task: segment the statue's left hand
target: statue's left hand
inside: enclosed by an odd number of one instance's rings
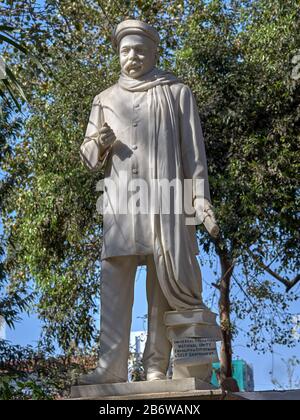
[[[199,221],[199,223],[203,223],[205,227],[208,232],[213,238],[217,238],[220,232],[219,228],[217,224],[212,204],[206,199],[196,199],[194,203],[194,205],[196,212],[196,216]]]

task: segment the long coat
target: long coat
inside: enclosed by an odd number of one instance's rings
[[[155,68],[144,80],[136,80],[121,76],[119,82],[95,97],[84,141],[81,147],[81,158],[88,168],[95,170],[105,165],[105,178],[114,182],[117,188],[118,203],[128,202],[127,181],[142,179],[148,183],[153,178],[172,180],[181,179],[201,180],[204,187],[202,194],[206,199],[210,200],[205,149],[200,120],[195,100],[190,89],[174,77]],[[124,255],[140,255],[142,261],[143,255],[154,254],[157,271],[162,289],[172,308],[179,309],[198,307],[202,304],[201,274],[195,256],[198,252],[195,226],[186,226],[183,215],[177,215],[174,211],[166,215],[160,210],[158,217],[130,212],[121,215],[109,192],[105,196],[106,211],[103,217],[103,240],[102,259]],[[112,128],[117,139],[110,148],[105,150],[98,141],[99,131],[105,121]],[[127,180],[123,182],[124,174],[128,175]]]
[[[132,92],[125,90],[117,83],[96,96],[93,102],[84,142],[81,147],[81,156],[86,166],[92,170],[97,170],[105,165],[105,177],[109,178],[117,183],[122,175],[127,174],[128,181],[139,178],[149,181],[149,157],[147,92]],[[170,86],[175,102],[178,118],[177,122],[180,135],[180,145],[184,178],[203,178],[206,198],[209,198],[209,191],[206,164],[206,158],[201,127],[197,107],[191,91],[188,87],[181,83],[177,83]],[[153,253],[153,246],[149,216],[145,214],[119,214],[113,211],[103,215],[103,240],[102,259],[114,256],[127,255],[145,255]],[[105,154],[96,142],[99,134],[99,130],[104,122],[108,123],[115,133],[117,140]],[[194,227],[189,227],[195,251],[197,254],[197,247]],[[126,201],[126,188],[119,187],[120,202]],[[174,141],[171,137],[165,141]]]

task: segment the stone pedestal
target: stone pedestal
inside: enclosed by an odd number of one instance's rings
[[[75,386],[71,387],[71,399],[95,399],[99,400],[114,399],[126,399],[130,400],[135,399],[170,399],[177,398],[184,399],[193,396],[203,397],[205,400],[207,397],[220,398],[222,395],[222,391],[207,383],[195,378],[185,378],[187,379],[169,380],[146,381],[126,383],[102,384]]]
[[[217,362],[218,358],[216,347],[216,342],[221,340],[221,330],[216,321],[216,315],[206,308],[193,309],[182,311],[169,311],[165,313],[164,321],[167,328],[168,339],[172,342],[174,359],[173,364],[173,379],[179,379],[191,377],[198,378],[209,384],[212,371],[212,363]]]

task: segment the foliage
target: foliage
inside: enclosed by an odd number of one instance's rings
[[[129,364],[129,375],[131,379],[131,381],[135,382],[142,381],[146,380],[146,376],[141,356],[140,355],[133,352],[134,353],[130,353]]]
[[[20,312],[28,312],[33,298],[32,290],[28,284],[21,284],[17,281],[13,281],[8,277],[7,272],[9,265],[9,259],[6,259],[6,252],[7,238],[5,233],[0,232],[0,319],[8,325],[8,327],[13,327],[14,323],[19,320],[19,316]],[[0,115],[0,161],[13,157],[13,151],[16,138],[21,128],[21,123],[18,117],[12,117],[10,110],[4,110]],[[2,213],[9,195],[13,188],[17,174],[12,172],[4,179],[0,179],[0,217]]]
[[[299,109],[299,80],[292,79],[293,59],[299,48],[300,43],[298,27],[299,19],[299,9],[293,1],[258,1],[248,2],[230,2],[214,1],[207,3],[200,1],[192,3],[183,33],[187,34],[181,50],[176,55],[178,72],[191,86],[197,98],[202,119],[207,148],[212,194],[226,249],[227,257],[238,270],[238,275],[234,277],[234,295],[239,290],[241,298],[234,298],[232,308],[238,317],[250,319],[252,325],[247,333],[256,349],[264,349],[267,343],[293,344],[288,306],[298,298],[292,291],[287,294],[277,282],[269,279],[264,269],[257,262],[261,258],[286,275],[299,271],[299,262],[297,244],[299,240],[299,221],[296,210],[299,204]],[[207,251],[213,250],[213,242],[205,235],[200,239]],[[266,341],[265,331],[272,334],[273,339]]]
[[[272,381],[276,388],[281,390],[285,390],[289,389],[290,390],[299,389],[300,385],[300,377],[295,375],[297,375],[297,369],[300,365],[300,360],[295,356],[291,356],[288,360],[282,359],[281,360],[285,367],[287,375],[287,383],[283,383],[275,377],[272,377]]]
[[[80,374],[86,372],[95,366],[97,358],[97,351],[90,348],[88,352],[78,351],[71,357],[63,355],[56,355],[53,349],[45,347],[35,349],[30,346],[24,347],[11,345],[3,339],[0,343],[0,399],[8,400],[15,399],[56,399],[68,396],[70,388]]]
[[[15,91],[17,91],[18,95],[24,100],[26,99],[23,89],[16,78],[10,67],[3,62],[4,66],[4,72],[3,77],[0,77],[0,96],[7,107],[11,107],[11,102],[10,104],[9,98],[13,101],[16,107],[21,110]],[[7,25],[2,25],[0,21],[0,45],[3,43],[13,47],[27,55],[27,49],[22,45],[12,38],[11,33],[13,32],[14,28]],[[1,113],[3,108],[0,108]]]

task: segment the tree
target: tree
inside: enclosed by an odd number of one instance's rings
[[[0,93],[0,161],[1,165],[0,192],[0,216],[4,210],[7,197],[15,184],[16,178],[24,176],[22,169],[9,174],[2,173],[4,169],[3,162],[7,159],[13,159],[15,149],[17,140],[21,133],[22,126],[20,115],[22,102],[27,101],[22,87],[10,66],[4,63],[0,54],[1,62]],[[5,287],[8,281],[5,265],[3,261],[5,257],[5,250],[7,245],[5,234],[0,234],[0,289],[1,295],[0,306],[0,313],[7,325],[11,327],[18,318],[18,313],[29,309],[33,296],[30,292],[27,285],[16,285],[10,281],[9,287]],[[15,27],[11,26],[1,16],[0,21],[0,45],[3,56],[13,63],[17,63],[20,67],[24,60],[24,56],[29,56],[30,54],[23,42],[20,42],[13,37]],[[22,54],[20,61],[13,60],[14,50]],[[39,61],[31,54],[31,60],[41,69],[43,69]]]
[[[222,278],[214,284],[220,292],[220,314],[223,337],[221,380],[231,377],[231,341],[234,328],[230,315],[250,319],[249,340],[256,349],[263,349],[268,344],[260,333],[274,331],[271,343],[292,344],[288,304],[298,297],[291,291],[298,281],[299,262],[297,253],[298,223],[296,216],[298,184],[297,154],[299,141],[299,82],[290,77],[293,69],[292,61],[299,45],[297,26],[299,12],[294,2],[274,0],[237,1],[149,2],[51,1],[41,7],[38,3],[15,1],[9,15],[15,26],[24,21],[30,38],[27,48],[39,56],[48,73],[33,74],[30,62],[18,71],[30,103],[23,132],[13,154],[4,161],[4,169],[17,180],[5,204],[5,229],[8,239],[6,264],[11,282],[26,285],[33,281],[38,298],[37,310],[45,325],[44,335],[58,342],[65,352],[92,343],[97,331],[94,321],[100,279],[99,260],[101,245],[101,218],[95,212],[97,196],[93,188],[103,173],[91,175],[80,165],[78,152],[84,133],[93,96],[114,82],[118,76],[118,63],[110,46],[109,36],[113,26],[126,16],[140,17],[157,26],[162,36],[162,52],[161,65],[172,69],[191,86],[197,100],[205,134],[212,196],[223,235],[214,242],[200,227],[199,240],[205,252],[219,255]],[[234,289],[240,290],[240,297],[231,302],[230,293]],[[281,287],[282,283],[289,287],[287,291]],[[236,273],[239,268],[241,275],[237,278]],[[270,313],[266,316],[266,305]]]
[[[280,333],[278,327],[280,323],[276,317],[279,307],[286,310],[289,300],[296,298],[290,293],[276,292],[276,285],[269,280],[258,282],[258,276],[265,271],[287,287],[287,292],[300,280],[298,274],[292,281],[270,269],[269,264],[276,263],[280,270],[295,272],[300,268],[297,255],[298,221],[296,217],[298,182],[297,172],[298,168],[297,152],[299,141],[299,85],[290,76],[292,70],[290,64],[299,44],[297,25],[299,11],[293,2],[275,1],[229,2],[213,1],[208,4],[201,2],[193,2],[185,30],[187,47],[178,53],[178,68],[182,76],[191,81],[197,97],[204,126],[207,145],[213,200],[221,227],[222,237],[213,243],[206,235],[201,239],[207,250],[213,245],[219,257],[222,270],[221,280],[216,286],[220,291],[220,313],[223,336],[221,379],[231,376],[231,343],[230,292],[235,266],[241,263],[245,277],[236,282],[243,295],[243,299],[235,302],[234,308],[241,317],[249,316],[253,321],[252,332],[252,342],[257,348],[262,342],[259,333],[260,329],[273,329],[277,334],[275,341],[285,344],[291,343],[291,334],[286,327]],[[276,318],[261,317],[261,307],[269,300]]]
[[[109,39],[113,24],[123,18],[126,8],[117,3],[104,5],[100,2],[92,2],[89,6],[82,2],[79,11],[77,2],[48,2],[47,7],[40,12],[38,8],[31,10],[28,2],[28,13],[34,21],[35,29],[26,29],[32,34],[31,45],[26,45],[30,51],[38,54],[48,73],[36,77],[30,69],[30,64],[19,71],[29,99],[31,118],[27,120],[25,133],[17,147],[14,160],[8,159],[4,166],[8,173],[13,173],[21,167],[26,169],[18,187],[12,191],[6,208],[7,214],[5,226],[15,251],[8,246],[8,254],[13,256],[9,261],[11,278],[26,284],[33,278],[39,294],[38,311],[45,324],[45,335],[56,340],[66,352],[81,343],[85,345],[90,344],[97,333],[94,321],[100,282],[99,262],[101,247],[101,218],[95,211],[97,198],[94,187],[101,174],[90,175],[80,164],[78,152],[87,120],[92,99],[96,92],[104,89],[118,77],[118,62],[111,48]],[[15,2],[16,20],[22,19],[27,7],[19,8],[19,2]],[[141,6],[150,19],[155,17],[150,2]],[[43,29],[45,21],[48,25],[47,30]],[[133,1],[130,8],[135,9]]]
[[[7,243],[5,233],[0,232],[0,315],[2,319],[9,327],[13,327],[14,323],[19,319],[19,313],[28,310],[32,299],[32,295],[30,291],[28,285],[19,285],[9,280],[5,263],[6,247]],[[14,144],[21,129],[21,124],[19,116],[13,116],[13,110],[8,104],[8,99],[3,91],[3,96],[0,100],[0,130],[0,161],[2,169],[2,162],[7,159],[12,157]],[[15,175],[8,175],[4,180],[2,170],[1,170],[0,175],[0,223],[2,219],[2,212],[5,206],[6,201],[12,188],[13,188]],[[17,103],[17,97],[13,95],[13,100]],[[7,106],[1,109],[2,104]],[[15,79],[11,79],[13,85]]]
[[[16,78],[10,67],[5,65],[3,60],[3,74],[0,80],[0,95],[5,105],[11,108],[11,104],[9,98],[13,101],[14,105],[20,110],[21,110],[17,95],[16,96],[15,91],[17,91],[19,97],[26,101],[26,98],[23,89]],[[14,28],[7,25],[0,25],[0,44],[5,43],[26,54],[28,53],[26,48],[11,37],[11,34],[14,30]]]
[[[297,369],[300,364],[300,360],[295,356],[291,356],[288,360],[282,359],[281,360],[285,367],[287,374],[287,383],[283,383],[275,377],[274,379],[273,372],[272,373],[272,381],[274,385],[275,385],[277,389],[285,390],[289,389],[291,390],[295,389],[299,389],[300,385],[300,378],[297,374]]]
[[[98,351],[94,349],[87,353],[79,351],[71,358],[65,355],[58,355],[53,348],[39,346],[36,349],[30,346],[23,347],[16,345],[12,345],[4,340],[0,340],[0,400],[33,400],[40,399],[44,400],[65,398],[69,396],[69,391],[72,384],[80,374],[85,373],[96,365],[98,355]]]

